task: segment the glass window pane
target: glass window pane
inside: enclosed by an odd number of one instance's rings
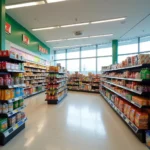
[[[89,57],[96,57],[96,46],[90,46],[86,47],[82,47],[81,52],[81,56],[82,58]]]
[[[107,55],[111,56],[112,54],[112,48],[110,44],[108,45],[109,44],[105,45],[98,45],[98,49],[97,53],[98,51],[98,56],[109,56]]]
[[[65,59],[65,50],[56,50],[55,59],[55,60],[64,59]]]
[[[118,56],[118,63],[120,63],[126,59],[127,57],[131,57],[136,55],[137,54],[133,54],[129,55],[126,55]]]
[[[77,48],[73,49],[67,50],[67,59],[75,58],[79,58],[80,52],[80,48]]]
[[[97,70],[98,74],[101,73],[101,70],[103,66],[108,66],[112,64],[112,57],[101,57],[97,59]]]
[[[119,43],[118,50],[118,54],[127,54],[134,53],[138,53],[138,39],[132,39],[134,40],[124,41],[120,41]]]
[[[96,58],[90,58],[88,59],[81,59],[81,72],[86,75],[90,72],[94,73],[95,75],[96,71]]]
[[[66,61],[64,60],[60,60],[62,61],[55,61],[55,65],[57,65],[59,62],[61,65],[61,66],[66,68]]]
[[[76,60],[67,60],[67,69],[70,73],[74,73],[75,71],[79,71],[79,59],[74,59]]]
[[[150,36],[148,37],[144,37],[140,38],[140,52],[150,51]]]

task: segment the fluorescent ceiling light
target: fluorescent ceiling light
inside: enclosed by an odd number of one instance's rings
[[[6,8],[7,9],[13,9],[17,8],[26,7],[38,5],[45,4],[45,1],[39,1],[37,2],[33,2],[23,3],[11,5],[7,5]]]
[[[124,16],[123,18],[119,18],[106,20],[97,21],[91,22],[91,24],[95,24],[104,23],[110,22],[121,21],[126,19]]]
[[[45,42],[54,42],[63,41],[67,39],[59,39],[57,40],[50,40]]]
[[[46,0],[48,4],[49,3],[53,3],[67,1],[65,0]]]
[[[55,29],[60,27],[58,26],[54,27],[48,27],[42,28],[32,29],[32,31],[37,31],[46,30],[50,30]]]
[[[80,24],[75,24],[65,25],[59,26],[62,28],[72,27],[77,26],[89,25],[91,23],[78,23]]]
[[[90,36],[90,38],[95,38],[102,37],[113,36],[113,34],[105,34],[107,35],[102,35]]]
[[[97,24],[111,22],[119,21],[127,19],[124,17],[123,18],[119,18],[106,20],[97,21],[91,22],[82,23],[74,24],[66,25],[62,25],[55,27],[47,27],[43,28],[31,29],[34,31],[47,30],[58,28],[65,28],[70,27],[81,26],[93,24]]]
[[[79,45],[69,46],[57,47],[52,47],[55,49],[59,49],[66,48],[70,47],[69,48],[75,47],[86,46],[93,45],[91,44],[87,44],[83,45]]]
[[[104,37],[113,36],[113,34],[107,34],[105,35],[98,35],[86,37],[72,38],[65,39],[51,40],[45,41],[48,42],[56,42],[60,41],[73,40],[85,39],[90,38],[97,38]]]
[[[66,40],[76,40],[90,38],[88,37],[81,37],[79,38],[70,38]]]

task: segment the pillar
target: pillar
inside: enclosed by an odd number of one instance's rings
[[[5,0],[0,0],[0,50],[5,50]]]
[[[112,40],[112,64],[114,64],[118,63],[118,40]]]

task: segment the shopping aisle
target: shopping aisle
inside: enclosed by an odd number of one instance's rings
[[[27,107],[26,112],[28,119],[26,124],[26,128],[5,146],[0,148],[2,150],[21,150],[38,150],[98,150],[102,149],[103,150],[147,150],[146,146],[141,143],[133,134],[128,128],[116,114],[103,99],[99,94],[93,94],[73,92],[69,92],[68,96],[63,102],[58,105],[47,105],[45,101],[44,102],[45,97],[44,93],[26,100]]]

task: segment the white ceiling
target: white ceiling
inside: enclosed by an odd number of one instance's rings
[[[45,43],[49,46],[59,47],[64,46],[68,46],[90,44],[99,44],[109,42],[113,39],[120,39],[120,38],[124,39],[136,37],[136,36],[150,34],[150,26],[149,28],[150,20],[150,16],[145,19],[140,23],[138,23],[150,13],[150,0],[69,0],[64,2],[48,4],[30,7],[21,8],[9,10],[7,10],[7,13],[21,24],[30,31],[42,41],[44,42],[47,40],[54,40],[67,38],[71,38],[75,37],[73,33],[76,31],[82,31],[84,36],[96,35],[107,34],[115,34],[111,37],[107,37],[90,39],[68,41],[64,41],[52,43]],[[33,28],[37,28],[51,26],[62,25],[93,21],[117,18],[120,17],[128,17],[124,23],[120,22],[115,22],[85,26],[66,28],[33,32],[31,29]],[[6,4],[9,4],[21,2],[28,2],[32,0],[12,0],[6,0]]]

